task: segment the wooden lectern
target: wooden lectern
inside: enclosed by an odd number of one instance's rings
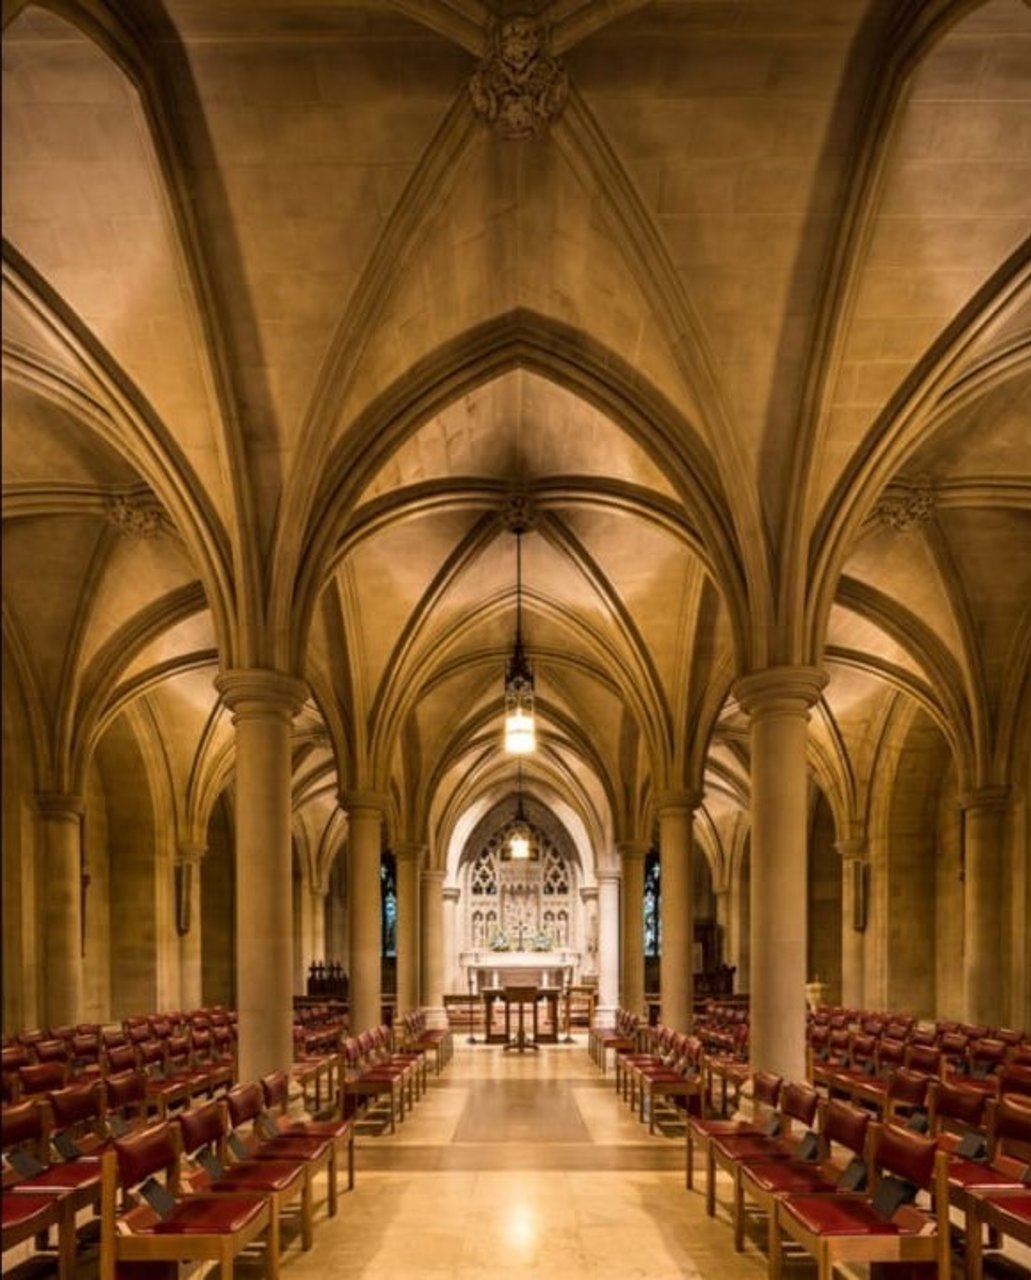
[[[507,986],[502,989],[502,995],[505,1005],[505,1052],[512,1051],[521,1053],[527,1050],[538,1051],[538,987],[534,986]],[[529,1004],[532,1010],[532,1038],[527,1038],[525,1022],[525,1008]],[[511,1021],[513,1004],[517,1010],[517,1025],[515,1039],[511,1038]]]

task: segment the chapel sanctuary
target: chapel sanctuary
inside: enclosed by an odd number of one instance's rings
[[[1031,1247],[1031,13],[1030,0],[3,0],[3,968],[3,1274],[6,1280],[516,1280],[954,1280],[1029,1275]]]

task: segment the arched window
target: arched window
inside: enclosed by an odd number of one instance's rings
[[[661,954],[661,871],[658,851],[653,848],[648,851],[645,859],[644,878],[644,952],[646,956],[657,957]]]

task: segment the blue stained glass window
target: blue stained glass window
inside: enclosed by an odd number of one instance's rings
[[[659,856],[657,849],[650,849],[645,859],[643,908],[644,914],[644,952],[646,956],[658,957],[661,953],[661,873]]]
[[[381,899],[382,921],[382,954],[386,957],[396,957],[397,912],[396,861],[390,853],[384,853],[381,857]]]

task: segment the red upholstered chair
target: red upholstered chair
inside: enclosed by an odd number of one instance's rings
[[[71,1073],[73,1078],[85,1078],[98,1077],[102,1074],[101,1043],[99,1034],[95,1032],[76,1032],[70,1040],[71,1058]]]
[[[750,1201],[767,1212],[772,1224],[772,1205],[775,1198],[792,1194],[825,1194],[844,1189],[843,1177],[855,1178],[853,1189],[861,1190],[865,1188],[866,1172],[862,1162],[870,1117],[869,1111],[837,1099],[821,1100],[819,1110],[817,1159],[813,1160],[796,1158],[773,1160],[742,1158],[739,1162],[739,1176],[736,1180],[733,1213],[735,1251],[742,1251],[744,1242],[745,1206]],[[771,1238],[770,1251],[775,1246]]]
[[[1015,1095],[998,1099],[988,1098],[986,1102],[987,1130],[987,1159],[981,1160],[964,1158],[955,1148],[950,1152],[948,1164],[948,1187],[951,1203],[966,1210],[966,1195],[973,1188],[1024,1186],[1031,1173],[1031,1100]]]
[[[267,1074],[260,1082],[266,1108],[273,1117],[280,1133],[331,1139],[337,1147],[337,1168],[343,1153],[347,1168],[348,1190],[353,1189],[355,1180],[354,1138],[353,1119],[340,1117],[313,1119],[288,1117],[289,1093],[289,1076],[284,1070]]]
[[[696,1142],[701,1146],[705,1160],[708,1165],[708,1145],[713,1138],[746,1133],[760,1134],[767,1132],[771,1118],[777,1106],[783,1081],[782,1077],[769,1072],[757,1071],[752,1080],[752,1099],[756,1117],[750,1121],[701,1117],[688,1117],[686,1127],[686,1186],[692,1190],[694,1173],[694,1146]]]
[[[1025,1187],[1020,1189],[1000,1188],[972,1188],[968,1194],[965,1259],[967,1280],[983,1280],[983,1233],[986,1225],[998,1237],[1011,1237],[1031,1247],[1031,1189]]]
[[[101,1159],[102,1189],[100,1280],[116,1280],[122,1262],[138,1262],[218,1260],[220,1280],[232,1280],[235,1258],[264,1232],[267,1238],[274,1220],[269,1197],[255,1194],[183,1193],[180,1187],[179,1129],[167,1120],[115,1141]],[[152,1181],[162,1181],[169,1198],[156,1209],[135,1190]],[[278,1254],[266,1241],[266,1275],[274,1280]],[[132,1207],[119,1211],[119,1185]]]
[[[21,1098],[43,1097],[52,1090],[62,1088],[67,1083],[68,1073],[68,1061],[43,1061],[18,1068],[19,1089]]]
[[[387,1098],[389,1103],[389,1124],[391,1133],[395,1131],[395,1116],[403,1121],[405,1112],[405,1069],[382,1064],[373,1064],[364,1059],[358,1038],[348,1037],[343,1043],[341,1055],[341,1114],[346,1118],[354,1118],[359,1108],[367,1107],[370,1101],[377,1098]]]
[[[213,1031],[209,1028],[193,1028],[190,1038],[194,1064],[197,1069],[205,1074],[211,1091],[216,1092],[230,1088],[235,1082],[235,1062],[231,1047],[227,1056],[216,1044]],[[226,1029],[225,1036],[229,1041],[229,1033]]]
[[[139,1066],[136,1048],[125,1040],[114,1044],[105,1045],[103,1053],[103,1071],[105,1075],[121,1074],[127,1071],[135,1071]]]
[[[878,1042],[877,1036],[866,1032],[851,1032],[849,1039],[848,1055],[846,1063],[833,1072],[829,1072],[820,1082],[825,1084],[830,1094],[851,1098],[857,1081],[869,1080],[876,1075]]]
[[[51,1142],[63,1159],[75,1159],[83,1157],[97,1159],[107,1144],[105,1116],[105,1090],[101,1081],[97,1079],[92,1081],[78,1081],[47,1095],[52,1121]]]
[[[783,1265],[782,1242],[785,1237],[794,1240],[816,1259],[818,1280],[830,1280],[836,1265],[849,1262],[930,1263],[936,1266],[938,1280],[951,1280],[946,1154],[938,1151],[936,1140],[894,1126],[871,1122],[867,1162],[872,1183],[868,1192],[788,1195],[774,1199],[770,1239],[769,1277],[780,1280]],[[931,1197],[931,1208],[904,1202],[892,1211],[878,1204],[879,1196],[887,1189],[886,1176]]]
[[[62,1271],[62,1280],[72,1280],[76,1245],[76,1215],[81,1209],[100,1204],[100,1172],[96,1161],[74,1159],[57,1163],[50,1162],[49,1143],[51,1128],[50,1108],[45,1101],[31,1099],[4,1110],[2,1120],[3,1150],[10,1167],[4,1174],[4,1200],[22,1195],[47,1196],[55,1200],[54,1221],[58,1226],[60,1265],[71,1269]],[[20,1152],[35,1163],[34,1171],[20,1172],[16,1162]]]
[[[808,1130],[816,1116],[819,1099],[816,1089],[807,1083],[788,1082],[782,1087],[776,1112],[777,1132],[713,1135],[707,1145],[706,1158],[706,1210],[710,1217],[715,1213],[716,1168],[721,1168],[730,1173],[734,1187],[733,1198],[736,1203],[740,1196],[740,1159],[787,1160],[797,1156],[805,1134],[797,1133],[796,1124]]]
[[[266,1110],[262,1088],[258,1082],[236,1085],[226,1096],[231,1133],[229,1140],[230,1149],[238,1159],[300,1160],[304,1162],[306,1179],[312,1187],[315,1177],[325,1171],[327,1178],[327,1216],[335,1216],[337,1211],[337,1174],[336,1145],[331,1137],[279,1131],[275,1116]]]
[[[588,1034],[588,1049],[592,1058],[603,1073],[607,1070],[608,1054],[610,1049],[614,1053],[634,1051],[638,1045],[638,1032],[641,1025],[640,1017],[625,1009],[620,1009],[617,1014],[615,1026],[591,1027]]]
[[[999,1096],[1006,1094],[1016,1094],[1031,1098],[1031,1066],[1013,1062],[1007,1062],[996,1072],[996,1088]]]
[[[73,1280],[75,1273],[75,1241],[73,1216],[70,1226],[60,1200],[51,1195],[37,1193],[11,1194],[5,1192],[0,1198],[2,1209],[2,1249],[4,1253],[27,1240],[40,1236],[46,1236],[52,1226],[58,1227],[58,1280]]]
[[[828,1088],[832,1077],[837,1072],[846,1068],[849,1063],[849,1050],[851,1034],[845,1026],[837,1027],[831,1026],[827,1038],[813,1054],[811,1058],[810,1077],[814,1084]]]
[[[859,1063],[855,1066],[844,1070],[833,1077],[829,1088],[832,1093],[845,1093],[857,1104],[869,1106],[879,1113],[884,1113],[889,1080],[906,1061],[907,1047],[905,1040],[884,1038],[875,1044],[872,1071],[868,1069],[869,1063]]]
[[[407,1012],[403,1018],[406,1045],[413,1045],[434,1055],[435,1073],[439,1074],[453,1055],[453,1038],[449,1028],[428,1028],[425,1011],[420,1009]]]
[[[996,1074],[1006,1060],[1009,1046],[999,1040],[984,1037],[979,1039],[973,1039],[968,1045],[965,1066],[951,1072],[949,1078],[955,1082],[981,1088],[992,1093],[996,1092]]]
[[[701,1119],[706,1109],[706,1083],[702,1068],[704,1053],[700,1038],[676,1033],[673,1043],[673,1060],[669,1067],[658,1065],[642,1065],[634,1069],[639,1081],[639,1118],[643,1121],[647,1112],[650,1133],[654,1133],[657,1108],[660,1101],[670,1101],[677,1109]]]
[[[149,1110],[146,1075],[140,1070],[130,1070],[107,1076],[105,1082],[105,1118],[108,1130],[114,1137],[122,1137],[127,1133],[147,1126]]]
[[[213,1099],[178,1114],[176,1120],[180,1130],[182,1157],[193,1166],[189,1172],[180,1167],[180,1184],[184,1189],[224,1194],[251,1193],[270,1196],[273,1211],[268,1240],[270,1256],[267,1269],[271,1278],[278,1274],[282,1219],[294,1204],[299,1210],[303,1250],[309,1250],[313,1242],[313,1195],[304,1160],[242,1160],[234,1163],[229,1160],[227,1139],[228,1127],[227,1104],[223,1099]]]
[[[643,1030],[638,1038],[640,1042],[636,1048],[617,1052],[614,1057],[615,1090],[633,1109],[635,1102],[635,1069],[640,1065],[646,1066],[670,1067],[677,1057],[674,1047],[674,1039],[677,1033],[671,1027],[662,1024]]]

